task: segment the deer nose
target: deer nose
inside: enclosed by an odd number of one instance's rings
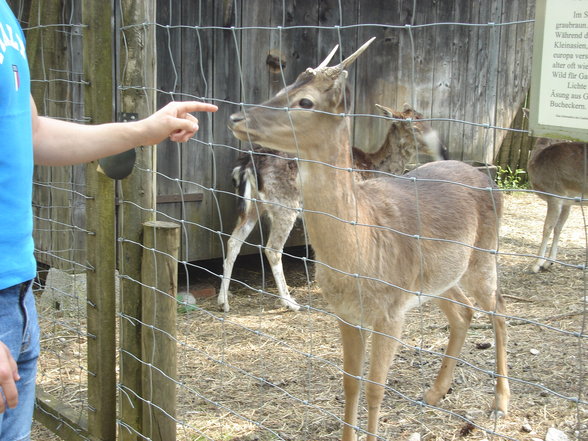
[[[244,120],[245,118],[244,114],[240,112],[236,113],[235,113],[230,116],[230,122],[231,124],[235,124]]]

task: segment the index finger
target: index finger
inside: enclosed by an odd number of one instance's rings
[[[195,101],[179,101],[181,102],[176,102],[178,107],[178,111],[182,113],[201,112],[215,112],[219,109],[217,106],[212,104]]]
[[[15,408],[18,403],[18,391],[14,380],[9,380],[4,383],[0,384],[0,388],[4,395],[8,408]],[[0,396],[0,413],[3,413],[6,409],[5,410],[4,398]]]
[[[18,392],[15,381],[19,379],[17,364],[7,347],[0,341],[0,413],[5,412],[5,401],[9,408],[14,408],[18,403]]]

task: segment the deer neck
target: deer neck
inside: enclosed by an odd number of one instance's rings
[[[302,197],[305,210],[304,218],[310,241],[318,256],[328,261],[333,261],[325,255],[338,251],[333,246],[354,237],[352,223],[360,222],[361,198],[356,197],[358,182],[353,176],[350,144],[348,131],[344,131],[326,142],[318,143],[309,150],[299,164],[300,170]],[[348,244],[347,248],[354,245],[355,239],[352,244]]]
[[[385,140],[378,150],[371,154],[371,158],[374,165],[377,170],[383,171],[396,174],[401,174],[404,172],[406,165],[410,160],[413,152],[409,143],[406,139],[402,138],[398,133],[398,129],[392,129],[387,135]]]

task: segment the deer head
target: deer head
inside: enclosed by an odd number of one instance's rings
[[[300,74],[294,83],[281,90],[272,98],[260,105],[246,108],[241,112],[230,115],[229,127],[238,139],[255,143],[270,148],[291,153],[296,153],[300,144],[307,145],[321,138],[322,134],[336,130],[337,126],[345,122],[344,113],[348,108],[350,100],[346,86],[347,69],[369,45],[376,38],[372,38],[351,55],[335,66],[328,66],[338,47],[334,48],[323,62],[315,68],[309,68]]]
[[[388,137],[394,137],[395,144],[404,143],[408,145],[418,145],[424,146],[435,160],[448,159],[448,154],[447,149],[440,140],[437,133],[428,122],[420,121],[424,118],[422,114],[415,110],[408,104],[405,103],[401,112],[396,111],[388,107],[378,104],[375,105],[384,115],[393,119],[392,124],[387,134]]]

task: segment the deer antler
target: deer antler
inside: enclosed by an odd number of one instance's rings
[[[335,78],[341,75],[341,73],[359,57],[375,39],[377,37],[373,37],[365,43],[352,54],[340,63],[338,65],[329,67],[327,65],[330,61],[338,48],[338,45],[334,48],[324,61],[315,69],[307,69],[307,72],[315,74],[315,75],[320,72],[330,77]]]
[[[339,68],[341,70],[345,69],[355,61],[367,48],[375,39],[377,37],[373,37],[370,39],[359,48],[351,55],[341,62],[339,65],[335,66],[335,68]]]
[[[338,49],[339,45],[337,44],[331,51],[325,59],[315,68],[310,68],[310,67],[306,69],[306,73],[313,75],[315,75],[319,72],[324,70],[327,66],[331,60]]]
[[[338,43],[331,51],[328,56],[324,59],[316,69],[318,70],[323,68],[327,66],[331,60],[338,49],[339,47]]]

